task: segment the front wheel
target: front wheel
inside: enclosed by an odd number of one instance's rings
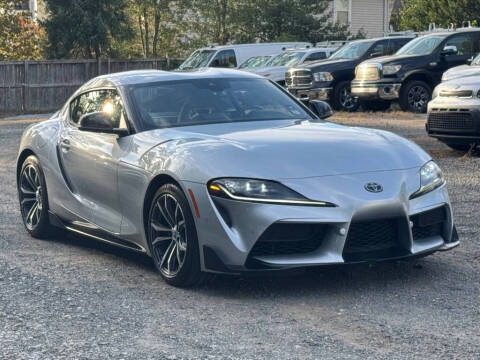
[[[403,85],[400,92],[399,103],[402,110],[417,113],[426,113],[428,103],[431,99],[432,91],[430,87],[427,83],[421,81],[413,80],[415,81],[410,81]]]
[[[341,110],[350,112],[354,112],[359,108],[360,104],[358,98],[356,98],[351,94],[351,90],[350,81],[342,81],[337,84],[334,88],[332,96],[332,105],[335,110]]]
[[[187,200],[182,191],[175,184],[166,184],[159,188],[153,198],[149,213],[147,234],[152,257],[156,267],[165,281],[173,286],[185,287],[197,284],[203,279],[203,274],[200,269],[200,259],[198,242],[194,219]]]
[[[22,165],[17,182],[19,200],[20,204],[20,209],[23,222],[26,229],[30,235],[36,238],[45,238],[50,234],[51,230],[48,213],[48,202],[46,184],[42,169],[39,161],[36,156],[32,155],[25,159]]]

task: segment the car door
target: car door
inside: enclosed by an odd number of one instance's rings
[[[474,38],[472,33],[461,33],[455,35],[448,38],[443,45],[443,49],[449,46],[455,46],[457,50],[457,54],[445,55],[440,54],[440,60],[438,70],[441,73],[455,66],[466,64],[468,60],[474,55]]]
[[[113,233],[119,233],[122,217],[118,196],[117,175],[118,162],[122,155],[128,150],[129,138],[119,138],[118,135],[98,132],[83,131],[79,125],[80,118],[84,115],[95,112],[106,112],[112,114],[112,120],[116,123],[114,127],[127,128],[125,113],[122,100],[116,89],[96,89],[82,94],[71,101],[68,121],[62,130],[59,137],[59,151],[65,176],[77,201],[72,212],[103,229]]]

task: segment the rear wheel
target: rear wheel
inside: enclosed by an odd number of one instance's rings
[[[351,90],[350,81],[341,81],[334,87],[332,97],[332,105],[335,110],[340,110],[352,112],[356,111],[360,105],[359,100],[351,94]]]
[[[31,155],[25,159],[22,165],[19,176],[17,185],[22,219],[26,229],[32,237],[43,238],[49,235],[52,229],[49,222],[48,209],[48,202],[46,185],[42,169],[37,157]]]
[[[200,283],[203,278],[203,274],[200,269],[200,259],[198,242],[194,219],[187,200],[182,191],[175,184],[166,184],[159,188],[155,194],[150,209],[148,223],[148,239],[153,260],[157,269],[165,281],[173,286],[186,287]]]
[[[373,101],[362,101],[361,104],[363,109],[367,111],[385,111],[389,109],[391,105],[391,101],[381,100],[377,100]]]
[[[426,113],[427,109],[427,105],[431,98],[432,91],[430,86],[426,83],[422,81],[413,80],[415,81],[410,81],[403,85],[400,92],[399,103],[402,110],[417,113]]]

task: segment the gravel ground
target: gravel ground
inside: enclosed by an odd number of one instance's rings
[[[186,290],[169,287],[157,275],[149,258],[97,243],[75,235],[41,241],[30,238],[23,229],[17,204],[14,176],[15,159],[21,133],[30,122],[38,121],[35,117],[0,121],[0,312],[0,359],[360,359],[480,359],[480,275],[479,216],[480,157],[477,153],[470,156],[452,150],[426,136],[424,130],[425,117],[396,112],[371,114],[336,114],[332,120],[342,123],[388,129],[414,140],[431,153],[445,171],[455,212],[455,217],[462,245],[453,251],[413,261],[343,268],[338,267],[255,277],[218,277],[198,288]]]

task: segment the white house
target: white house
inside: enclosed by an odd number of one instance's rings
[[[388,31],[391,14],[395,3],[398,3],[398,0],[333,0],[334,21],[343,24],[349,24],[350,33],[356,34],[361,29],[366,33],[367,37],[376,37],[381,36]]]

